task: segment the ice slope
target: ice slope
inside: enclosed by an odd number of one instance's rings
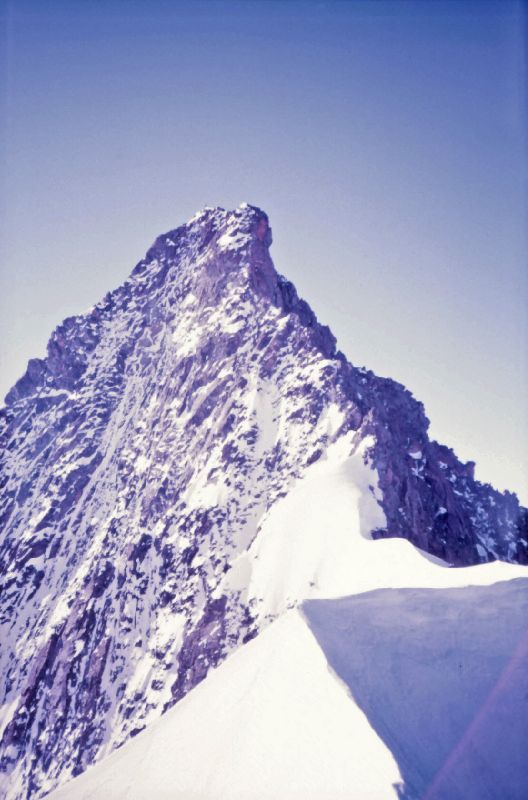
[[[134,740],[50,796],[50,800],[270,800],[279,797],[283,800],[389,800],[397,797],[413,800],[524,800],[528,790],[528,719],[525,709],[528,686],[528,578],[488,586],[440,590],[381,590],[334,601],[312,600],[302,607],[321,649],[316,644],[298,611],[289,611],[215,670],[178,705]],[[454,582],[466,580],[459,572]]]

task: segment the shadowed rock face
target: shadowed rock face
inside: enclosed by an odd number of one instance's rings
[[[428,440],[424,407],[401,385],[350,364],[292,284],[276,273],[270,257],[271,231],[266,214],[246,204],[235,210],[205,209],[186,225],[159,237],[126,282],[83,315],[65,320],[51,336],[45,360],[30,360],[26,373],[9,393],[0,420],[2,442],[1,557],[3,585],[0,599],[2,700],[0,764],[10,798],[37,797],[128,739],[188,692],[230,651],[257,634],[258,598],[242,601],[240,592],[222,588],[235,558],[248,548],[269,510],[336,439],[353,430],[356,444],[372,435],[369,457],[378,474],[386,525],[373,536],[401,536],[458,566],[495,559],[528,562],[527,516],[512,493],[502,494],[473,480],[471,466],[460,463],[451,449]]]

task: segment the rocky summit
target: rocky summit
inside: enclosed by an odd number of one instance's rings
[[[339,568],[345,577],[362,566],[343,556],[346,540],[332,538],[333,495],[325,490],[316,495],[321,541],[306,559],[305,523],[289,500],[300,484],[325,486],[319,467],[342,453],[348,464],[343,484],[353,486],[357,496],[349,511],[369,548],[373,539],[404,538],[445,569],[495,560],[528,564],[528,516],[515,495],[475,481],[472,463],[461,463],[451,448],[430,440],[424,406],[403,386],[350,363],[291,283],[276,272],[268,251],[272,238],[267,214],[246,204],[233,211],[207,207],[185,225],[159,237],[125,282],[84,314],[66,319],[52,334],[45,359],[30,360],[26,373],[8,393],[1,415],[1,626],[0,795],[8,800],[39,799],[142,731],[206,677],[210,670],[281,615],[307,599],[332,595],[327,571]],[[303,570],[290,569],[303,559]]]

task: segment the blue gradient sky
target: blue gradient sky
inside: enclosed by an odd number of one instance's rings
[[[2,11],[2,247],[0,347],[2,395],[24,371],[27,358],[42,355],[51,329],[65,316],[81,312],[124,279],[158,233],[177,226],[205,204],[233,207],[246,200],[267,210],[274,230],[274,262],[337,335],[340,346],[352,361],[405,383],[426,406],[434,437],[454,447],[462,459],[476,459],[478,478],[515,491],[527,503],[528,294],[527,245],[524,229],[527,172],[524,99],[526,91],[525,17],[521,2],[301,2],[179,2],[3,0]]]

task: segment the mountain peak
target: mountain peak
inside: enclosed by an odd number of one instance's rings
[[[195,266],[203,269],[210,280],[235,271],[241,271],[241,280],[245,277],[256,291],[266,295],[275,302],[281,302],[277,290],[277,275],[268,251],[272,241],[272,233],[267,214],[257,207],[244,203],[230,212],[221,207],[206,207],[193,216],[187,223],[158,237],[134,272],[138,273],[150,267],[152,262],[165,263],[172,261],[183,250],[196,255]]]
[[[181,235],[182,232],[191,233],[199,229],[204,229],[220,238],[224,236],[232,238],[241,237],[249,237],[263,242],[269,247],[272,242],[271,232],[268,215],[262,209],[244,202],[235,209],[227,210],[222,207],[214,207],[206,206],[195,214],[187,223],[170,232],[159,237],[156,242],[163,240],[164,236],[172,237]]]
[[[207,207],[184,225],[159,237],[125,282],[85,313],[65,320],[51,335],[45,359],[33,359],[0,412],[2,495],[0,499],[0,557],[5,568],[0,599],[2,701],[0,767],[27,798],[40,795],[126,741],[184,696],[237,647],[256,636],[274,619],[305,600],[374,588],[390,574],[403,584],[423,557],[412,545],[429,554],[433,570],[492,561],[528,562],[528,518],[515,497],[479,483],[449,448],[429,440],[424,408],[402,385],[355,366],[336,350],[334,337],[286,279],[277,273],[269,253],[271,231],[267,215],[255,206],[244,205],[232,211]]]

